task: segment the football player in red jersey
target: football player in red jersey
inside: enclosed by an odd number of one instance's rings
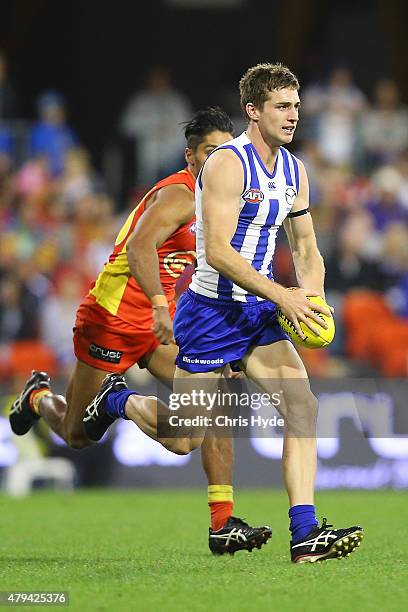
[[[147,368],[152,375],[162,380],[173,381],[177,348],[173,338],[172,321],[175,311],[175,283],[187,265],[195,262],[195,205],[194,198],[195,180],[208,155],[218,146],[232,138],[233,126],[228,116],[219,108],[209,108],[198,112],[185,127],[187,167],[157,183],[131,212],[119,233],[112,253],[89,293],[79,307],[74,330],[74,347],[77,360],[65,398],[51,392],[49,376],[42,372],[33,372],[24,389],[14,403],[10,415],[11,428],[18,435],[24,435],[41,416],[52,429],[73,448],[83,448],[95,441],[87,437],[83,422],[85,409],[98,392],[107,373],[122,374],[135,363]],[[240,538],[231,537],[222,552],[259,547],[270,538],[271,532],[267,527],[253,528],[232,516],[233,502],[232,474],[233,452],[231,438],[208,436],[201,447],[202,461],[208,480],[208,497],[211,513],[211,525],[213,532],[220,529],[245,534]]]

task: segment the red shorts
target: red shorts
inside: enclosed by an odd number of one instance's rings
[[[87,297],[79,307],[77,313],[73,336],[74,350],[77,359],[97,369],[112,372],[122,373],[136,363],[143,367],[141,361],[145,355],[152,352],[161,344],[152,331],[153,320],[151,307],[135,306],[135,321],[131,324],[111,314],[105,309],[96,303],[92,297]],[[173,300],[169,306],[170,314],[173,319],[176,306]]]

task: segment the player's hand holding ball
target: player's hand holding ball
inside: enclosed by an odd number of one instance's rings
[[[335,325],[330,308],[322,297],[317,293],[300,288],[291,288],[284,291],[286,292],[278,307],[278,319],[282,328],[296,344],[304,346],[308,348],[319,348],[329,345],[333,339],[335,332]]]

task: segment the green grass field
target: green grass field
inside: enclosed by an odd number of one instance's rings
[[[323,515],[341,527],[359,522],[367,532],[361,546],[350,558],[317,564],[294,565],[289,562],[286,495],[282,492],[265,490],[236,491],[236,513],[255,523],[270,523],[274,530],[274,537],[262,550],[242,551],[233,556],[212,557],[207,548],[208,520],[205,491],[117,491],[94,490],[71,494],[39,493],[21,501],[0,496],[2,524],[1,537],[0,590],[65,590],[70,592],[70,610],[127,611],[221,610],[225,611],[278,610],[373,610],[382,608],[388,611],[407,610],[408,552],[407,494],[393,492],[319,492],[318,497],[319,518]]]

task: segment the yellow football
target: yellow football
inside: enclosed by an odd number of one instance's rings
[[[317,313],[319,317],[327,323],[328,328],[318,327],[321,336],[318,336],[311,331],[303,322],[300,324],[301,328],[305,335],[303,340],[297,333],[293,324],[278,308],[277,313],[279,322],[282,328],[288,335],[294,343],[309,348],[321,348],[326,346],[332,342],[335,334],[335,326],[333,317],[325,315],[321,313]],[[329,311],[329,307],[325,301],[319,296],[308,296],[309,300],[314,303],[326,307]],[[313,320],[313,325],[316,326],[318,325]]]

